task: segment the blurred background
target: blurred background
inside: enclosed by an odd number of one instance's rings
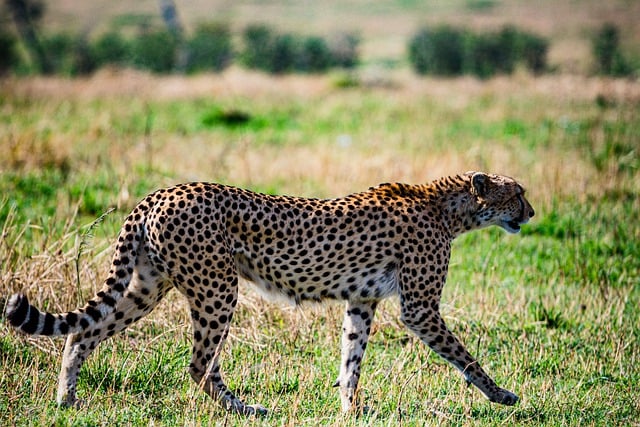
[[[84,75],[104,66],[129,66],[159,73],[178,72],[221,71],[233,63],[274,73],[297,72],[323,72],[332,67],[378,66],[384,69],[412,66],[417,73],[491,75],[501,72],[512,73],[519,64],[536,73],[554,72],[627,76],[637,74],[640,4],[633,0],[527,1],[512,0],[396,1],[201,1],[145,0],[133,3],[125,1],[82,1],[5,0],[0,18],[0,66],[3,71],[24,74]]]

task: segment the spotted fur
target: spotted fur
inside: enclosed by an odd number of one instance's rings
[[[6,315],[11,324],[24,333],[35,335],[68,335],[59,380],[57,402],[69,405],[76,403],[76,383],[80,366],[98,344],[149,313],[173,286],[188,298],[193,326],[193,351],[189,372],[197,384],[229,410],[245,414],[263,413],[265,408],[243,404],[223,382],[218,359],[238,300],[238,276],[249,280],[265,294],[280,296],[297,303],[330,299],[347,301],[343,325],[340,372],[337,381],[344,411],[353,408],[362,361],[378,301],[399,294],[402,322],[426,344],[461,371],[465,377],[492,401],[512,406],[519,397],[497,386],[446,326],[439,313],[440,295],[447,276],[451,241],[461,233],[495,224],[514,233],[535,214],[521,186],[511,178],[481,173],[468,173],[438,180],[426,185],[385,184],[342,198],[326,200],[265,195],[218,184],[192,183],[156,191],[139,203],[126,220],[118,238],[109,274],[101,290],[82,308],[62,314],[43,313],[29,303],[26,297],[17,293],[8,300]]]

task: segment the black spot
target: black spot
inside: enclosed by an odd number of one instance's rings
[[[102,297],[102,302],[107,305],[113,307],[116,305],[116,300],[110,296],[106,294],[105,293]]]
[[[98,322],[101,318],[102,316],[100,312],[100,311],[93,307],[89,306],[90,307],[87,307],[85,311],[87,315],[88,315],[95,321],[93,322]]]

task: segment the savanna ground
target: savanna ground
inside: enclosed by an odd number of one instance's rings
[[[0,319],[0,425],[363,425],[640,425],[640,200],[640,85],[637,81],[582,77],[564,72],[534,78],[523,73],[489,80],[417,78],[399,67],[355,87],[343,88],[343,75],[270,77],[233,68],[221,75],[156,77],[132,71],[104,70],[87,79],[35,78],[5,79],[0,86],[0,305],[11,292],[24,291],[36,305],[50,311],[66,311],[84,303],[98,288],[107,271],[113,242],[124,217],[141,197],[159,187],[192,180],[218,181],[264,192],[319,197],[337,197],[386,181],[417,183],[473,169],[512,175],[526,186],[537,216],[515,237],[494,228],[475,232],[455,240],[448,283],[443,294],[442,313],[448,324],[500,385],[514,391],[522,399],[514,408],[492,404],[400,324],[398,302],[392,298],[380,305],[363,365],[360,397],[373,411],[361,416],[340,414],[338,391],[330,386],[337,377],[342,303],[297,308],[270,304],[244,287],[222,361],[228,384],[250,403],[260,403],[272,410],[268,417],[250,420],[224,412],[195,386],[186,372],[190,357],[190,324],[185,300],[175,291],[148,317],[99,347],[82,368],[79,384],[80,409],[57,408],[54,400],[63,340],[20,336]],[[583,23],[619,14],[623,23],[638,13],[621,13],[618,2],[588,2],[569,19],[558,19],[563,2],[546,2],[532,23],[558,36],[564,29],[573,36],[553,40],[551,57],[564,58],[560,71],[587,62],[575,42]],[[496,2],[500,15],[526,24],[526,16],[516,2]],[[224,123],[224,112],[248,113],[249,122],[239,125]],[[473,23],[481,26],[491,22],[492,11],[483,11]],[[376,33],[363,44],[366,50],[384,38]],[[445,2],[435,2],[441,15],[453,14]],[[387,13],[372,7],[370,15]],[[112,207],[115,211],[94,222]]]

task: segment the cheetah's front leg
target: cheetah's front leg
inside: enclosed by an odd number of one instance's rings
[[[462,372],[468,382],[474,384],[490,401],[507,405],[513,405],[519,400],[518,396],[508,390],[500,388],[496,384],[482,368],[478,362],[471,356],[459,340],[451,333],[438,312],[425,319],[415,313],[408,316],[403,308],[402,321],[432,349]],[[416,318],[422,321],[416,322]]]
[[[343,412],[349,411],[355,403],[356,392],[360,374],[360,366],[365,351],[376,306],[376,302],[352,302],[347,302],[342,331],[342,342],[340,374],[334,386],[340,388],[340,392]]]

